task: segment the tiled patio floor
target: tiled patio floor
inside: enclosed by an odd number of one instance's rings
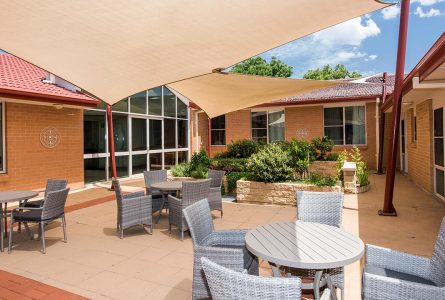
[[[70,195],[67,206],[78,209],[67,213],[68,229],[68,243],[61,242],[62,230],[58,221],[47,226],[47,255],[40,254],[40,242],[26,240],[23,233],[15,235],[13,253],[8,255],[6,251],[0,255],[0,269],[7,271],[68,291],[90,298],[99,299],[190,299],[192,283],[192,243],[188,236],[182,243],[176,230],[170,236],[167,229],[167,215],[163,215],[160,222],[155,228],[153,235],[147,235],[140,227],[128,230],[123,240],[118,238],[116,232],[116,205],[110,192],[104,189],[96,188]],[[399,218],[378,217],[376,212],[382,205],[384,182],[384,176],[371,176],[372,190],[366,194],[346,196],[344,215],[344,229],[360,235],[364,241],[427,256],[431,255],[433,245],[441,219],[445,214],[445,206],[415,187],[404,177],[399,175],[396,180],[395,205],[399,213]],[[284,220],[293,220],[295,216],[295,207],[270,206],[224,203],[224,218],[220,219],[219,212],[214,215],[216,229],[252,228],[260,224]],[[346,299],[360,299],[360,262],[346,267]],[[128,181],[123,183],[130,189],[141,185],[141,181]],[[261,274],[270,275],[267,263],[262,263]]]

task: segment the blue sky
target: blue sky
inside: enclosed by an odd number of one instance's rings
[[[395,70],[400,7],[394,6],[346,22],[319,32],[262,54],[261,56],[269,60],[271,56],[275,56],[294,67],[294,73],[292,77],[298,78],[302,76],[306,70],[321,67],[326,64],[334,65],[342,62],[350,71],[358,71],[366,76],[386,71],[392,74]],[[408,40],[405,70],[409,72],[418,62],[438,38],[445,30],[445,0],[411,0],[408,34]]]

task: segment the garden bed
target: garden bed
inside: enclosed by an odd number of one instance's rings
[[[329,192],[341,192],[343,188],[339,185],[331,186],[318,186],[314,184],[298,183],[267,183],[242,180],[237,180],[237,202],[245,203],[268,204],[291,205],[296,205],[295,195],[297,191],[306,191]]]

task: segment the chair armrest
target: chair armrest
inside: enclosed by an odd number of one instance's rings
[[[223,245],[240,246],[244,246],[245,244],[245,236],[247,232],[247,230],[220,230],[218,231],[213,231],[208,240],[205,241],[209,243],[210,244],[219,244]]]
[[[410,282],[392,278],[380,276],[375,274],[363,273],[363,289],[364,299],[393,299],[416,300],[434,300],[445,299],[445,287],[440,287]]]
[[[181,211],[182,213],[182,199],[180,199],[171,195],[168,195],[168,197],[169,209],[175,211]]]
[[[135,192],[127,194],[124,195],[123,198],[126,199],[138,197],[142,197],[145,196],[145,192],[143,191],[138,191],[136,192]]]
[[[385,248],[367,244],[366,247],[366,264],[380,267],[408,274],[419,276],[430,280],[430,259],[426,258]]]
[[[331,290],[328,288],[326,288],[323,293],[321,297],[320,296],[320,300],[329,300],[331,297]]]
[[[42,207],[26,207],[20,206],[18,207],[13,209],[12,211],[16,211],[17,212],[21,210],[41,210],[44,208]]]

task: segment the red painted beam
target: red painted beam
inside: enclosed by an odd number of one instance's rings
[[[108,104],[106,108],[107,116],[108,136],[109,151],[110,155],[111,166],[112,176],[113,178],[117,178],[116,164],[115,155],[114,134],[113,124],[112,117],[112,107]]]
[[[385,188],[384,202],[383,209],[378,212],[380,216],[398,216],[393,205],[393,198],[398,147],[400,121],[403,84],[404,80],[404,74],[406,51],[408,24],[410,0],[401,0],[401,7],[399,31],[397,57],[393,103],[393,107],[391,124],[392,132],[390,139],[390,146],[388,152],[388,163]]]

